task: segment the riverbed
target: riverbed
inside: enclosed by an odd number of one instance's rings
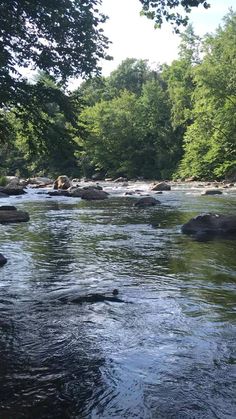
[[[157,207],[140,209],[133,205],[140,194],[148,193],[149,184],[138,182],[124,186],[105,183],[104,187],[111,195],[107,201],[84,201],[79,198],[49,197],[43,191],[28,189],[28,193],[20,197],[10,197],[6,202],[30,213],[29,223],[0,225],[0,251],[9,261],[0,271],[0,419],[128,418],[153,419],[212,418],[227,419],[236,417],[235,396],[235,362],[236,240],[219,239],[201,242],[181,233],[181,226],[192,217],[203,212],[236,213],[236,188],[224,190],[223,195],[201,196],[201,188],[178,185],[160,195],[151,194],[161,202]],[[76,304],[72,299],[94,293],[111,296],[113,289],[118,289],[122,303],[110,301]],[[124,194],[136,191],[132,196]]]

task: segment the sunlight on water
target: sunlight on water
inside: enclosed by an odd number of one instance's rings
[[[77,198],[49,198],[32,190],[22,198],[9,198],[11,204],[30,213],[30,223],[1,226],[1,251],[9,261],[0,271],[0,347],[1,353],[0,376],[0,419],[48,418],[235,418],[235,314],[236,240],[216,240],[203,243],[181,234],[181,225],[194,215],[209,211],[235,214],[236,195],[234,191],[215,197],[202,197],[198,190],[174,186],[172,191],[156,196],[162,204],[153,208],[137,209],[133,204],[138,195],[124,196],[125,192],[139,189],[146,193],[150,185],[139,182],[126,187],[117,186],[108,201],[85,202]],[[81,302],[80,298],[94,293],[111,297],[113,288],[119,289],[119,297],[123,302],[107,300],[95,302]],[[109,183],[106,189],[112,191]]]

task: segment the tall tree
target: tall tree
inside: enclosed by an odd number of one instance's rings
[[[236,172],[236,124],[235,120],[236,104],[236,13],[230,12],[225,19],[224,26],[218,28],[215,35],[208,35],[204,41],[205,55],[202,64],[197,67],[195,71],[195,79],[196,87],[194,93],[194,105],[193,114],[194,120],[193,124],[188,127],[185,139],[185,154],[180,167],[180,173],[182,176],[195,175],[201,177],[223,177]]]

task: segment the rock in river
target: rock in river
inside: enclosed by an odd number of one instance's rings
[[[0,252],[0,267],[4,265],[5,263],[6,265],[7,260]]]
[[[19,211],[14,207],[10,208],[12,209],[7,209],[6,210],[7,206],[2,206],[4,207],[0,207],[0,223],[8,223],[25,222],[29,221],[29,215],[27,212],[23,211]]]
[[[226,215],[210,213],[201,214],[191,219],[185,224],[182,227],[182,232],[185,234],[190,234],[200,238],[209,238],[213,236],[221,236],[225,237],[236,238],[236,215]]]

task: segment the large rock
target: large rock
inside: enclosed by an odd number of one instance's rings
[[[69,179],[66,175],[62,175],[60,176],[55,180],[54,185],[54,189],[64,189],[62,190],[68,189],[71,185],[71,183]]]
[[[159,182],[159,183],[152,185],[154,186],[150,189],[153,191],[169,191],[171,190],[171,186],[165,182]]]
[[[83,188],[75,187],[74,188],[73,186],[68,189],[69,196],[74,197],[78,197],[82,198],[83,195],[85,191]]]
[[[98,190],[93,188],[89,188],[85,190],[84,191],[81,197],[81,198],[87,200],[102,200],[107,199],[109,194],[106,192],[102,190]]]
[[[236,215],[225,215],[210,213],[205,214],[201,214],[191,219],[185,224],[182,227],[182,232],[185,234],[195,235],[200,238],[207,238],[213,236],[220,236],[236,238]]]
[[[47,195],[48,194],[50,196],[60,196],[58,197],[65,196],[70,196],[70,192],[69,194],[68,190],[55,190],[51,191],[48,191]]]
[[[8,196],[15,195],[19,195],[24,194],[27,192],[21,187],[9,187],[11,188],[5,187],[0,187],[0,192],[6,194]]]
[[[6,264],[7,260],[0,252],[0,267]]]
[[[141,208],[153,206],[160,204],[160,203],[161,202],[156,199],[152,197],[145,197],[140,199],[135,203],[135,207],[139,207]]]
[[[29,221],[29,215],[27,212],[23,211],[19,211],[15,209],[10,209],[10,210],[3,208],[2,210],[0,206],[0,223],[8,223],[25,222]]]

